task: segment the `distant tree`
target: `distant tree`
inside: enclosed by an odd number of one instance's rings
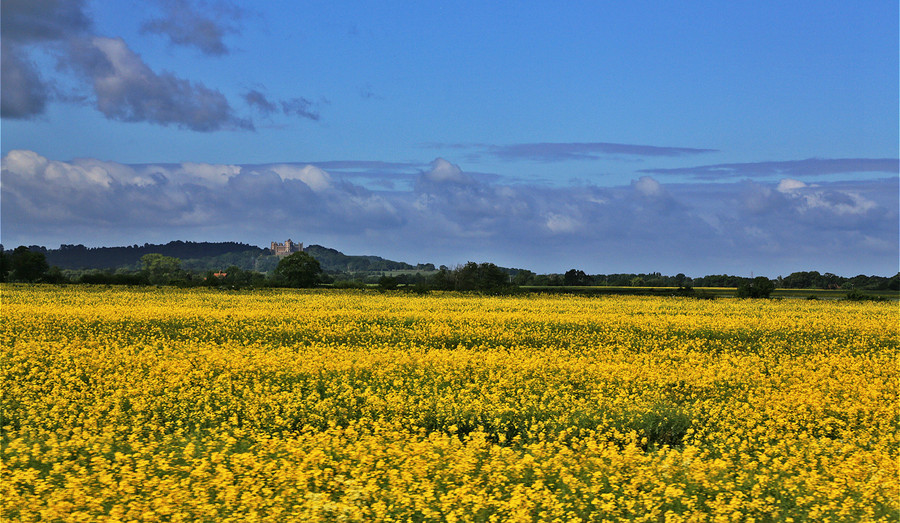
[[[737,290],[736,296],[743,298],[769,298],[775,287],[774,283],[766,277],[760,276],[741,284]]]
[[[8,274],[10,270],[10,256],[4,249],[2,245],[0,245],[0,282],[6,282],[8,278]]]
[[[491,292],[495,292],[511,287],[509,274],[493,263],[480,263],[478,267],[476,282],[476,289],[480,291]]]
[[[51,266],[48,271],[44,275],[42,280],[48,283],[57,284],[67,283],[69,279],[58,266]]]
[[[234,287],[244,287],[253,285],[254,275],[254,271],[246,271],[235,265],[233,265],[224,270],[225,274],[223,284]]]
[[[181,266],[181,260],[177,258],[167,256],[157,253],[150,253],[141,257],[141,266],[142,270],[148,277],[151,284],[159,285],[166,284],[179,277]]]
[[[18,246],[9,256],[9,267],[10,271],[9,280],[12,281],[35,282],[40,281],[46,275],[50,268],[43,252],[36,252],[25,246]]]
[[[470,261],[454,270],[455,276],[455,290],[462,291],[471,291],[476,290],[478,271],[478,264]]]
[[[583,270],[571,269],[564,274],[564,284],[567,286],[581,286],[590,285],[591,279]]]
[[[281,259],[278,264],[275,270],[275,276],[289,286],[302,288],[314,286],[317,282],[320,274],[322,272],[321,267],[318,261],[307,253],[301,251],[292,254]]]
[[[453,290],[455,287],[455,281],[456,281],[454,273],[449,270],[446,266],[442,265],[439,270],[431,277],[430,281],[431,287],[437,290]]]
[[[631,277],[630,284],[632,287],[637,287],[644,286],[645,282],[643,278],[639,276],[636,276],[632,278]]]
[[[378,281],[378,286],[380,290],[395,290],[398,285],[398,278],[386,275],[382,275]]]
[[[792,273],[782,280],[782,285],[786,288],[825,288],[825,281],[820,273],[816,271],[801,271]]]
[[[534,282],[536,274],[529,270],[522,269],[517,272],[513,279],[513,285],[532,285]]]
[[[471,261],[453,271],[455,274],[455,290],[464,291],[496,292],[509,287],[509,275],[499,267],[492,263],[485,263],[477,264]]]

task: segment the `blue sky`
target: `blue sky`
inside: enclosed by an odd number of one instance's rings
[[[119,245],[174,240],[233,240],[259,245],[286,238],[406,261],[455,265],[472,259],[552,273],[578,267],[590,273],[655,271],[699,275],[715,273],[783,275],[800,270],[893,275],[898,269],[898,91],[898,4],[892,1],[868,2],[863,8],[842,2],[586,2],[582,3],[442,2],[241,2],[174,0],[119,2],[5,0],[2,6],[2,242],[8,247],[23,244]]]

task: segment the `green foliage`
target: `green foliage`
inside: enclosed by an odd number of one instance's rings
[[[462,291],[496,292],[501,291],[510,287],[509,278],[508,274],[493,263],[485,263],[477,264],[474,262],[468,262],[463,266],[459,267],[454,271],[455,275],[455,290]]]
[[[391,290],[395,290],[398,285],[398,278],[385,275],[379,279],[378,283],[379,289],[384,291]]]
[[[591,285],[593,282],[591,277],[587,275],[583,270],[571,269],[564,274],[564,284],[568,286],[582,286]]]
[[[650,406],[645,410],[632,413],[629,425],[648,441],[643,446],[647,449],[650,445],[663,446],[680,446],[692,424],[692,420],[689,414],[677,406],[664,403],[659,403]]]
[[[854,289],[846,294],[845,299],[852,301],[887,301],[886,298],[879,296],[866,294],[857,289]]]
[[[339,289],[366,289],[366,284],[357,280],[340,280],[336,281],[332,284],[332,288]]]
[[[182,268],[200,271],[207,269],[215,269],[234,264],[240,265],[247,270],[253,266],[244,266],[243,260],[258,256],[265,251],[261,248],[242,243],[230,242],[196,242],[172,241],[166,244],[149,244],[115,247],[101,247],[89,248],[82,245],[62,244],[59,249],[45,250],[48,263],[59,266],[63,269],[107,269],[123,267],[136,268],[140,263],[141,257],[146,254],[155,253],[184,260]]]
[[[365,256],[347,255],[339,251],[319,245],[311,245],[303,249],[306,253],[318,260],[323,270],[327,271],[350,272],[361,272],[405,270],[412,270],[417,268],[407,263],[392,261],[376,256]]]
[[[9,281],[34,282],[42,281],[47,274],[50,268],[46,260],[44,253],[32,251],[28,247],[22,246],[18,246],[9,256],[9,266],[10,272],[9,277]]]
[[[102,285],[147,285],[150,283],[147,275],[142,273],[111,273],[107,271],[102,271],[92,270],[94,271],[85,272],[73,278],[76,283]]]
[[[281,259],[278,264],[274,272],[276,277],[285,284],[291,287],[297,287],[301,288],[312,287],[318,282],[319,276],[322,271],[319,263],[315,258],[304,252],[297,252]]]
[[[774,283],[766,277],[759,276],[738,286],[736,297],[743,298],[769,298],[775,287]]]
[[[533,285],[536,275],[533,271],[521,269],[514,276],[512,284],[517,285]]]
[[[159,285],[168,284],[173,280],[180,277],[181,265],[181,261],[177,258],[167,256],[157,253],[150,253],[141,257],[141,266],[142,270],[148,277],[151,284]]]
[[[10,255],[7,254],[2,245],[0,245],[0,282],[6,282],[8,279],[8,273],[10,270]]]

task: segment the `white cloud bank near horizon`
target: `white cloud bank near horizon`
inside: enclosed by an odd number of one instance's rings
[[[302,164],[222,165],[197,163],[129,165],[92,159],[56,161],[31,151],[15,150],[3,157],[0,190],[2,201],[2,240],[7,249],[23,243],[55,247],[59,244],[116,245],[176,240],[209,241],[240,241],[256,245],[289,238],[308,244],[319,243],[352,254],[372,254],[413,263],[422,262],[451,265],[468,261],[486,261],[543,272],[561,272],[574,267],[593,273],[642,272],[685,273],[692,276],[721,273],[778,276],[801,270],[816,270],[849,276],[860,274],[892,275],[898,271],[898,177],[812,183],[789,177],[776,182],[691,183],[665,184],[647,174],[620,187],[577,186],[551,187],[535,184],[506,184],[492,177],[468,173],[441,157],[416,174],[396,173],[410,179],[406,190],[372,190],[315,166]]]

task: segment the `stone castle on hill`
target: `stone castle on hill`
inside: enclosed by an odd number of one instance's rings
[[[283,243],[271,242],[270,251],[277,256],[286,256],[296,252],[301,252],[303,249],[303,243],[295,243],[290,239],[289,239]]]

